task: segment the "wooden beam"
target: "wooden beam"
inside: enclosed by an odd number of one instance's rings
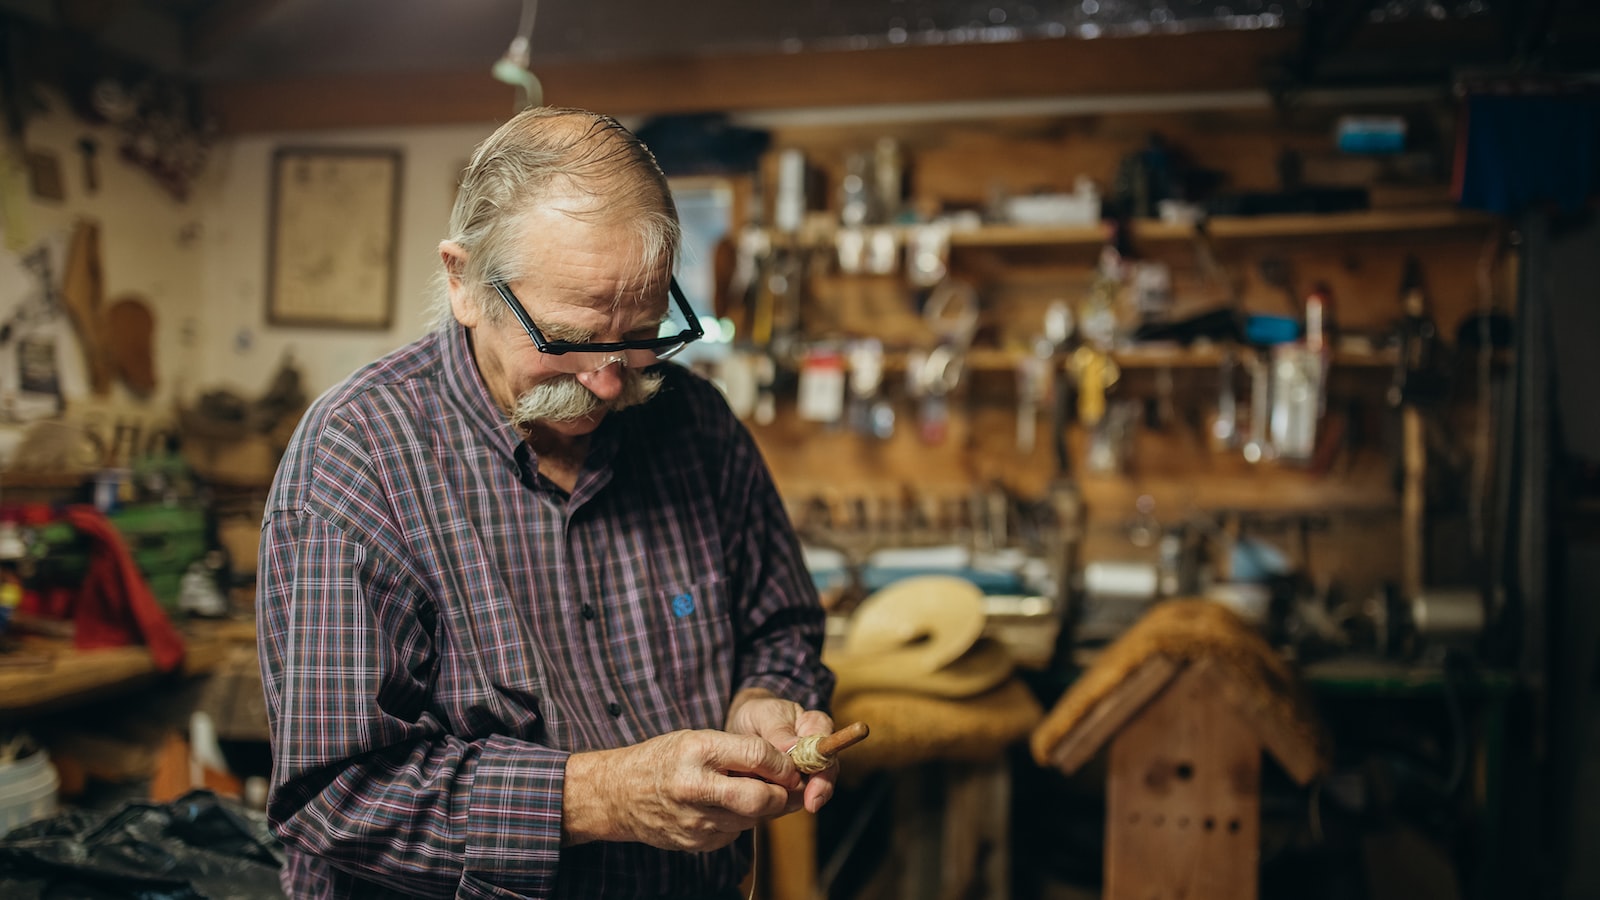
[[[184,35],[186,54],[191,62],[205,62],[218,54],[230,43],[284,4],[285,0],[244,0],[240,2],[214,4],[207,8],[192,22],[187,24]]]
[[[218,115],[223,133],[242,134],[276,131],[479,123],[505,120],[515,112],[515,88],[493,80],[486,69],[481,73],[407,73],[388,75],[363,74],[324,78],[305,78],[227,83],[208,90],[208,106]]]
[[[1181,92],[1229,91],[1260,87],[1263,67],[1293,49],[1296,35],[1287,28],[1089,40],[1066,38],[1012,42],[760,55],[724,56],[534,65],[549,103],[629,116],[708,111],[734,111]],[[481,72],[334,76],[220,83],[209,89],[209,100],[229,133],[338,127],[405,126],[493,121],[511,115],[514,92],[489,77],[487,60]]]

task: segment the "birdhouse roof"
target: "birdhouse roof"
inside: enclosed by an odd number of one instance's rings
[[[1208,600],[1170,600],[1157,604],[1107,649],[1075,681],[1031,735],[1030,746],[1036,762],[1070,773],[1085,763],[1188,666],[1204,664],[1216,678],[1219,698],[1231,704],[1255,731],[1263,746],[1302,785],[1326,767],[1328,740],[1295,673],[1264,638],[1228,608]]]

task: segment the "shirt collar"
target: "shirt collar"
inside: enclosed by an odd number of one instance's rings
[[[448,391],[469,421],[482,435],[489,445],[499,450],[510,460],[515,462],[517,450],[523,443],[521,437],[511,425],[508,418],[491,396],[477,367],[466,328],[459,323],[452,323],[443,330],[440,340],[444,378]]]
[[[490,394],[478,369],[466,328],[458,323],[453,323],[444,330],[440,340],[444,375],[448,390],[469,420],[491,446],[499,450],[515,465],[520,451],[536,461],[536,457]],[[626,412],[609,414],[591,436],[586,468],[603,468],[611,462],[617,451],[622,423],[617,421]]]

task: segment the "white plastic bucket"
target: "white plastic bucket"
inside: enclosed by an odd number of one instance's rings
[[[58,777],[45,752],[40,750],[8,764],[0,763],[0,836],[23,824],[54,815],[57,810]]]

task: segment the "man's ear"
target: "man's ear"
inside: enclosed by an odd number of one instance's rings
[[[481,316],[481,311],[474,290],[466,283],[465,278],[468,256],[467,251],[456,242],[446,240],[440,243],[439,250],[446,277],[449,300],[454,318],[462,325],[469,328],[476,327]]]

